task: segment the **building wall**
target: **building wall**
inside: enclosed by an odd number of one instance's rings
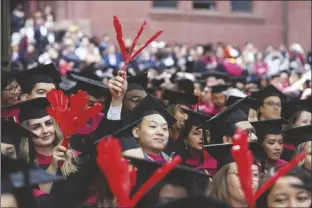
[[[115,35],[112,20],[114,15],[117,15],[122,23],[125,37],[134,37],[138,29],[144,20],[148,21],[148,25],[143,33],[141,40],[145,40],[159,29],[163,29],[162,40],[172,43],[200,44],[204,43],[221,41],[226,42],[231,42],[242,46],[248,40],[254,42],[256,46],[262,49],[270,43],[276,46],[282,44],[284,39],[290,43],[295,41],[302,45],[305,50],[311,49],[311,2],[306,1],[288,1],[288,20],[287,35],[282,35],[285,30],[283,19],[283,1],[253,1],[253,13],[231,13],[230,1],[216,1],[217,5],[216,11],[203,10],[205,11],[193,10],[191,1],[179,1],[176,9],[156,9],[152,7],[152,1],[55,1],[54,5],[57,17],[59,21],[68,23],[73,21],[78,24],[88,33],[94,35],[100,35],[107,33],[113,36]]]

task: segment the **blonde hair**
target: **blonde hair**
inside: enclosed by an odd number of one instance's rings
[[[61,171],[63,176],[67,176],[78,171],[78,169],[75,163],[77,164],[78,162],[78,157],[77,155],[72,149],[68,148],[66,152],[66,159],[62,167],[61,166]],[[20,148],[20,158],[28,162],[33,162],[38,165],[39,165],[37,160],[35,157],[34,161],[30,161],[30,159],[29,140],[32,138],[24,137],[21,139]],[[54,128],[55,130],[55,140],[53,144],[54,147],[60,144],[64,138],[62,133],[59,127],[54,119],[52,119]],[[21,123],[21,124],[24,128],[29,129],[27,120]]]
[[[222,166],[216,173],[213,177],[209,188],[207,192],[207,195],[212,197],[216,199],[227,203],[229,196],[227,185],[227,176],[230,168],[229,164],[226,165]]]
[[[294,158],[303,152],[304,152],[305,147],[306,145],[309,141],[308,142],[304,142],[298,145],[293,156],[293,158]],[[304,164],[305,158],[304,159],[300,161],[297,165],[298,166],[302,168]]]

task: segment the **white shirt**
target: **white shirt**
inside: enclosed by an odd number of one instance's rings
[[[107,113],[107,119],[110,120],[121,120],[121,114],[122,104],[119,106],[112,106],[112,104],[111,104]]]

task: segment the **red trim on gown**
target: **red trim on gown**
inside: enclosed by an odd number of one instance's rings
[[[288,149],[294,151],[296,150],[296,146],[293,144],[283,144],[283,148]]]
[[[201,165],[201,160],[199,156],[198,157],[194,156],[189,159],[185,161],[185,164],[193,166],[195,166],[195,169],[198,170],[206,170],[210,173],[208,174],[212,176],[216,173],[217,167],[217,162],[212,156],[211,157],[207,151],[203,150],[204,157],[204,161]]]
[[[95,116],[92,118],[91,119],[91,123],[89,126],[88,124],[84,127],[77,131],[78,134],[86,135],[91,133],[98,128],[98,126],[104,115],[103,113],[99,113],[99,114]]]
[[[13,109],[11,110],[1,110],[1,118],[7,119],[12,118],[13,118],[14,121],[18,123],[19,123],[18,118],[18,117],[20,110],[18,109]]]
[[[45,165],[50,165],[52,160],[52,156],[47,156],[40,153],[36,152],[36,155],[38,163],[40,166]],[[50,194],[38,189],[33,189],[34,196],[37,197],[42,196],[40,195]],[[94,205],[96,204],[96,196],[91,196],[91,197],[84,201],[85,202]],[[81,153],[82,152],[75,151],[77,155],[80,155]]]
[[[155,155],[147,153],[148,157],[149,157],[155,161],[160,162],[166,162],[166,160],[161,156],[163,155]]]

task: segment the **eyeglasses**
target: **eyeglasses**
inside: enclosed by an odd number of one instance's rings
[[[20,91],[20,86],[18,85],[14,85],[16,86],[12,86],[9,88],[5,88],[4,91],[6,91],[11,94],[15,93],[17,90]]]
[[[260,180],[260,176],[259,172],[252,172],[252,180],[255,181],[259,181]],[[230,172],[227,174],[233,174],[237,176],[238,178],[239,176],[238,172]]]
[[[263,103],[271,107],[275,106],[280,108],[282,105],[280,102],[274,102],[270,101],[265,103]]]

